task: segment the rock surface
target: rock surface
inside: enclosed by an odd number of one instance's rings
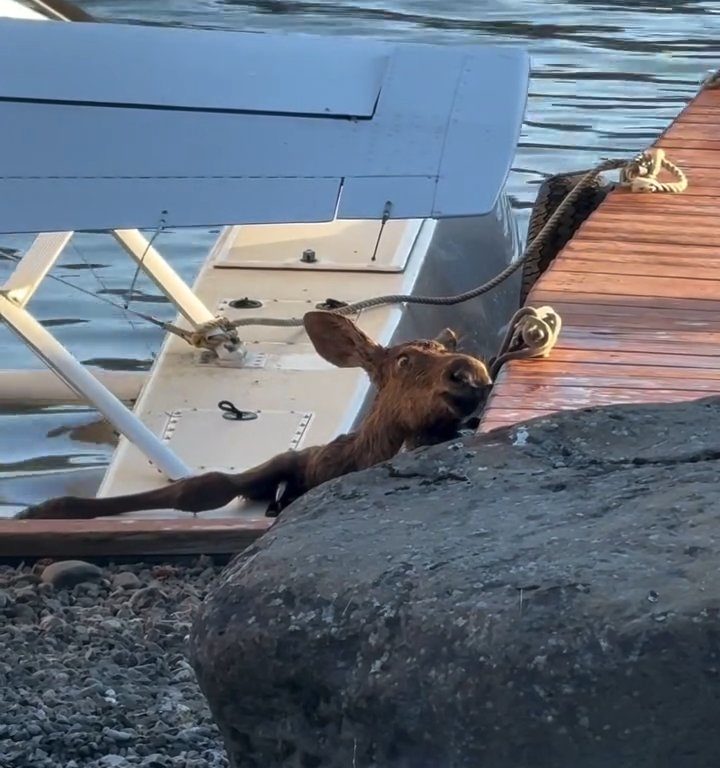
[[[235,768],[609,768],[705,768],[720,762],[720,733],[715,728],[720,697],[720,400],[713,398],[680,405],[612,407],[565,414],[403,456],[381,466],[325,484],[291,506],[268,534],[238,557],[215,583],[194,624],[190,644],[193,663]]]

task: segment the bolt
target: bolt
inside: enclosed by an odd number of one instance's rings
[[[309,248],[304,250],[301,257],[301,261],[304,263],[315,263],[317,260],[316,254],[314,250]]]

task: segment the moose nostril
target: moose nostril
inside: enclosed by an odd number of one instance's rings
[[[463,384],[474,389],[481,388],[485,384],[477,378],[474,373],[464,369],[458,369],[451,373],[451,379],[456,382]]]
[[[453,381],[460,383],[471,384],[472,386],[473,381],[471,376],[466,370],[462,369],[456,369],[451,372],[450,377]]]
[[[449,372],[449,379],[459,384],[476,389],[482,389],[492,385],[492,380],[487,370],[483,368],[471,367],[465,364],[460,364],[452,367]]]

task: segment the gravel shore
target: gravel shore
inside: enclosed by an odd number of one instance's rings
[[[224,768],[228,765],[220,739],[186,658],[186,645],[192,614],[221,567],[203,556],[187,564],[97,566],[80,562],[13,567],[0,565],[0,768],[125,768],[133,765],[145,768]]]

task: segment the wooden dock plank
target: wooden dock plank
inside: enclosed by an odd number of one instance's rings
[[[492,390],[479,430],[485,432],[562,411],[625,403],[655,403],[678,402],[720,394],[720,227],[717,214],[720,207],[720,89],[703,90],[684,110],[653,146],[665,148],[668,158],[682,168],[689,180],[689,190],[680,194],[636,194],[624,189],[613,191],[581,227],[530,291],[528,306],[550,305],[560,313],[564,324],[556,346],[547,359],[511,361],[503,367]]]
[[[598,272],[593,274],[564,272],[560,270],[553,270],[548,276],[544,286],[548,290],[561,291],[570,290],[581,293],[599,291],[607,295],[627,295],[676,299],[681,300],[688,296],[698,299],[714,301],[720,301],[720,282],[716,280],[700,280],[685,278],[627,275],[620,277],[616,274]]]
[[[655,367],[678,367],[686,370],[690,369],[717,370],[718,365],[715,355],[691,355],[679,353],[670,355],[661,355],[654,351],[628,351],[606,350],[601,353],[594,349],[580,349],[556,348],[552,354],[552,360],[566,362],[599,362],[615,365],[639,365]],[[500,387],[496,386],[491,397],[497,396]],[[495,401],[491,398],[490,403]]]
[[[0,538],[0,557],[14,557],[32,552],[48,557],[113,556],[145,556],[194,554],[200,552],[208,554],[239,552],[269,528],[273,520],[204,519],[191,517],[187,519],[158,519],[152,520],[129,518],[115,519],[67,520],[3,520]]]
[[[632,277],[643,276],[684,278],[690,270],[693,280],[702,280],[715,281],[718,275],[718,267],[710,262],[691,264],[680,258],[660,260],[649,258],[633,257],[631,261],[626,261],[629,254],[625,254],[625,259],[619,259],[611,264],[598,262],[590,257],[574,256],[570,258],[566,256],[557,259],[555,263],[558,272],[571,273],[582,273],[596,275],[605,274],[611,268],[614,274]]]
[[[664,390],[658,389],[654,390],[600,387],[597,383],[589,387],[578,386],[574,387],[556,387],[552,386],[512,384],[506,383],[503,388],[502,406],[506,408],[521,407],[530,400],[535,400],[544,409],[557,410],[632,403],[662,403],[692,400],[712,394],[680,389]]]
[[[681,379],[696,381],[720,381],[720,368],[689,368],[684,365],[658,365],[654,366],[634,363],[608,362],[604,360],[590,360],[564,355],[558,355],[562,359],[550,358],[535,361],[537,365],[530,367],[522,365],[522,361],[510,361],[503,369],[502,376],[511,376],[513,380],[557,380],[567,377],[605,379],[619,376],[624,380],[649,377],[654,381]],[[663,384],[663,388],[675,388],[669,384]]]
[[[586,303],[601,305],[622,306],[632,307],[639,306],[649,309],[672,309],[677,311],[694,310],[710,312],[720,312],[720,302],[703,299],[689,298],[685,297],[681,299],[664,297],[646,296],[636,296],[631,293],[609,294],[595,291],[553,290],[539,290],[532,296],[532,305],[544,305],[559,301]]]

